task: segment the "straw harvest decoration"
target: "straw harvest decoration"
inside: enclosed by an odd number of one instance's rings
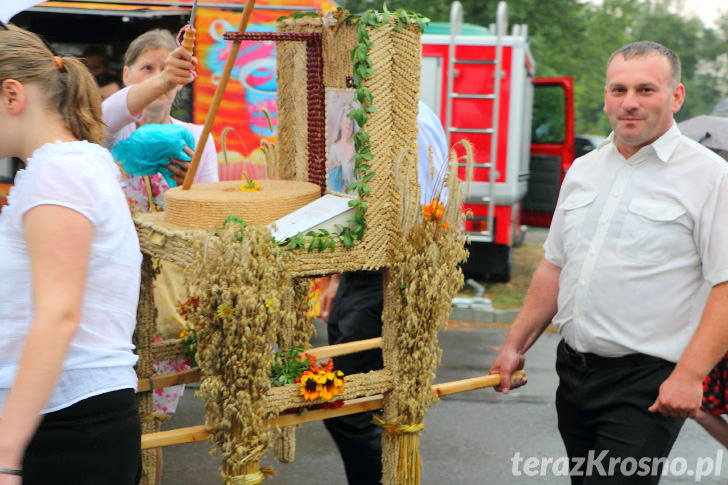
[[[223,460],[222,475],[226,484],[247,483],[239,481],[247,475],[258,477],[260,458],[270,445],[271,434],[263,424],[266,416],[265,396],[271,385],[268,373],[273,361],[273,343],[277,336],[279,324],[292,328],[298,317],[281,302],[294,300],[291,277],[286,269],[291,254],[273,246],[269,230],[262,228],[248,228],[240,220],[231,220],[218,235],[208,237],[200,249],[199,264],[188,266],[185,277],[190,284],[190,294],[199,297],[198,304],[188,306],[187,319],[199,336],[197,359],[201,369],[202,381],[198,395],[205,400],[206,424],[213,430],[210,437],[214,445],[211,452],[220,451]]]
[[[276,244],[267,228],[248,227],[240,217],[229,217],[223,228],[198,231],[184,240],[184,249],[175,245],[182,235],[157,222],[144,247],[148,253],[183,258],[190,297],[182,308],[188,327],[180,339],[190,359],[199,366],[202,379],[197,396],[203,398],[212,451],[221,453],[224,485],[255,484],[264,479],[259,460],[271,446],[276,460],[292,462],[295,451],[295,426],[271,430],[268,426],[279,413],[341,405],[341,400],[383,393],[384,418],[377,420],[384,431],[383,482],[407,485],[419,483],[421,467],[418,442],[424,416],[434,399],[431,387],[441,354],[436,336],[448,316],[451,300],[464,281],[458,264],[467,257],[461,207],[464,198],[457,175],[458,158],[453,150],[442,173],[429,173],[439,182],[432,194],[425,194],[422,204],[417,182],[416,109],[420,49],[419,37],[428,19],[404,10],[382,12],[368,11],[357,17],[337,8],[321,14],[296,13],[290,17],[321,16],[301,28],[319,32],[285,32],[279,54],[304,38],[307,60],[317,57],[314,67],[332,89],[352,88],[359,108],[351,114],[360,127],[355,136],[355,183],[350,185],[356,214],[346,229],[337,235],[323,232],[300,234],[288,241],[288,249],[303,247],[312,252],[332,249],[334,256],[285,251]],[[299,360],[315,330],[307,308],[311,281],[294,275],[315,276],[323,267],[328,271],[382,268],[384,275],[384,327],[381,343],[386,369],[344,377],[329,365]],[[276,166],[282,179],[293,179],[283,162],[296,165],[294,176],[299,178],[299,144],[287,152],[279,147],[305,136],[285,136],[281,130],[278,148],[268,143],[262,148],[269,166]],[[288,114],[288,127],[316,130],[320,120]],[[357,260],[359,247],[368,248],[372,237],[377,239],[377,259]],[[323,72],[323,48],[330,57],[342,59],[346,67]],[[278,372],[292,360],[309,365],[300,367],[295,375]],[[235,40],[256,36],[275,36],[280,33],[236,34]],[[297,87],[311,84],[295,69]],[[307,139],[315,153],[325,141]],[[361,244],[349,252],[342,250],[363,237]],[[472,156],[465,146],[467,165],[472,167]],[[370,186],[375,168],[382,175]],[[320,182],[321,172],[305,173]],[[316,271],[302,265],[301,260],[311,261]],[[147,274],[153,269],[145,252]],[[365,216],[370,204],[369,233]],[[287,94],[282,101],[301,98]],[[307,100],[308,111],[318,105]],[[349,59],[339,53],[350,52]]]
[[[437,332],[446,323],[452,299],[463,285],[463,276],[458,264],[468,258],[464,246],[466,237],[459,231],[465,217],[461,210],[463,195],[457,175],[457,157],[453,149],[450,160],[436,179],[440,181],[424,206],[419,199],[403,193],[402,208],[403,245],[395,247],[395,263],[389,267],[385,281],[385,302],[383,320],[397,329],[394,351],[398,367],[391,398],[397,405],[396,422],[377,421],[391,438],[398,440],[397,475],[396,484],[418,484],[420,480],[419,434],[426,411],[435,399],[429,391],[442,355],[438,345]],[[468,164],[472,164],[472,155],[467,153]]]

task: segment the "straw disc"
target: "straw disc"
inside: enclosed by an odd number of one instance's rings
[[[188,191],[178,187],[172,188],[164,193],[165,220],[172,223],[189,227],[207,228],[220,227],[229,215],[238,216],[251,226],[264,226],[288,214],[320,197],[321,188],[313,183],[287,180],[259,180],[260,188],[256,191],[239,191],[242,182],[238,180],[208,183],[193,184]]]

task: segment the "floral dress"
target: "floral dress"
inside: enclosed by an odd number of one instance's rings
[[[164,202],[163,194],[170,188],[163,176],[158,173],[150,176],[134,176],[126,174],[121,183],[122,188],[133,211],[146,213],[151,211],[149,203],[149,193],[157,209],[163,208]]]
[[[122,181],[122,188],[133,211],[146,213],[151,211],[162,209],[164,201],[163,196],[169,186],[162,175],[158,173],[150,176],[132,176],[127,174]],[[165,291],[169,288],[159,288],[160,285],[171,285],[165,270],[164,275],[160,273],[155,280],[155,302],[158,308],[158,327],[163,335],[157,337],[156,341],[161,341],[163,337],[168,338],[176,337],[179,330],[171,336],[169,328],[174,326],[174,321],[177,316],[176,303],[171,297],[179,293],[174,291]],[[170,414],[175,412],[180,398],[184,392],[185,384],[155,389],[153,395],[153,405],[155,413]],[[158,361],[153,363],[154,374],[159,375],[188,370],[190,366],[182,359]],[[150,207],[149,200],[151,195],[154,206]],[[172,321],[171,325],[166,322]]]
[[[703,396],[701,408],[705,411],[716,415],[728,413],[728,354],[727,352],[706,377],[703,383]]]

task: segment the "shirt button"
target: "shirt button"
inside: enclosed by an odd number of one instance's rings
[[[586,286],[586,282],[585,281],[581,281],[580,280],[579,285],[582,287]]]
[[[596,250],[592,249],[589,252],[590,255],[592,256],[596,255]]]

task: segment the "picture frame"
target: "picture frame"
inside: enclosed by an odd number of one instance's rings
[[[326,172],[327,192],[339,195],[353,197],[353,194],[346,191],[347,186],[356,181],[355,172],[355,151],[354,135],[359,129],[355,120],[349,116],[351,111],[360,108],[360,104],[355,98],[355,89],[326,88],[326,119],[327,133],[326,156]]]

